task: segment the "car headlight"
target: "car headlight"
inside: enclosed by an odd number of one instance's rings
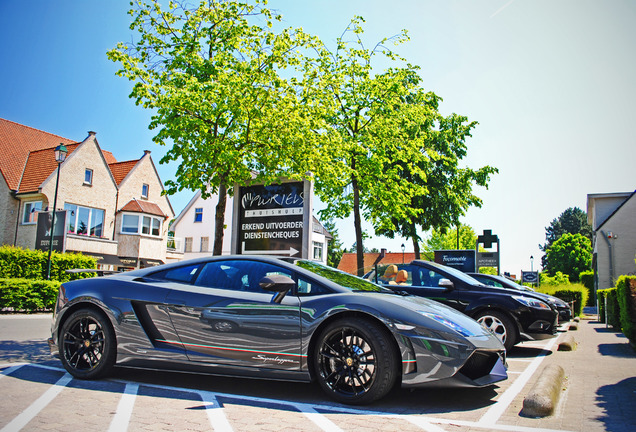
[[[547,309],[547,310],[551,309],[547,304],[537,299],[521,296],[513,296],[514,299],[520,303],[526,306],[535,308],[540,309]]]
[[[422,311],[418,311],[418,313],[439,323],[456,332],[465,337],[476,336],[476,334],[472,332],[460,325],[450,320],[439,314],[428,312]]]

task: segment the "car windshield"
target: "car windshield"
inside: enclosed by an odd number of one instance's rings
[[[427,265],[450,274],[468,284],[473,285],[483,285],[483,283],[468,275],[467,275],[461,271],[449,266],[442,265],[432,262],[427,262]]]
[[[393,292],[390,290],[363,279],[344,272],[315,262],[303,260],[297,260],[295,265],[325,278],[343,287],[352,291],[383,292]]]
[[[517,283],[511,280],[501,276],[494,276],[494,278],[499,280],[515,287],[519,290],[528,291],[534,292],[535,290],[531,288]]]

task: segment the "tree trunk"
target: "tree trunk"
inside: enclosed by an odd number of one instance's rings
[[[412,239],[414,250],[415,259],[419,260],[420,258],[421,260],[421,254],[418,240],[416,236],[415,235]]]
[[[354,215],[354,223],[356,240],[357,268],[357,276],[364,276],[364,251],[360,209],[360,200],[357,179],[354,173],[352,176],[352,185],[354,197],[354,203],[353,207]]]
[[[227,189],[225,183],[221,182],[219,186],[218,197],[218,203],[216,207],[215,216],[214,244],[213,249],[213,255],[222,255],[224,232],[224,223],[227,198]]]

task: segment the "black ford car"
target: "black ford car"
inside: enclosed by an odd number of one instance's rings
[[[396,291],[429,298],[453,307],[476,320],[496,334],[504,344],[507,350],[523,340],[536,340],[550,338],[556,334],[558,319],[558,312],[536,293],[525,292],[488,286],[456,269],[429,261],[417,260],[409,264],[393,265],[380,269],[377,274],[373,271],[365,276],[368,279],[384,285]]]

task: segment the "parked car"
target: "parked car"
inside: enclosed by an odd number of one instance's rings
[[[486,285],[495,287],[512,289],[520,291],[530,292],[543,299],[554,308],[556,309],[559,315],[559,323],[566,322],[572,319],[572,311],[567,302],[557,297],[535,291],[531,288],[517,283],[505,277],[501,276],[475,273],[466,273]]]
[[[454,268],[423,260],[417,260],[407,264],[393,265],[398,268],[394,280],[382,281],[379,276],[377,281],[398,292],[403,292],[436,300],[464,313],[477,321],[497,335],[508,350],[521,341],[551,338],[556,334],[558,318],[557,312],[543,299],[535,294],[502,288],[497,288],[485,285],[473,278]],[[365,276],[369,280],[376,281],[375,270]],[[383,270],[377,272],[383,275]]]
[[[396,385],[415,387],[431,383],[482,387],[506,379],[505,350],[500,340],[473,320],[454,310],[431,300],[398,294],[362,279],[310,261],[242,256],[222,256],[196,259],[113,275],[63,283],[59,290],[49,345],[70,374],[80,379],[93,379],[105,376],[115,366],[181,370],[225,375],[300,381],[316,381],[329,396],[340,402],[354,404],[369,403],[382,397]]]

